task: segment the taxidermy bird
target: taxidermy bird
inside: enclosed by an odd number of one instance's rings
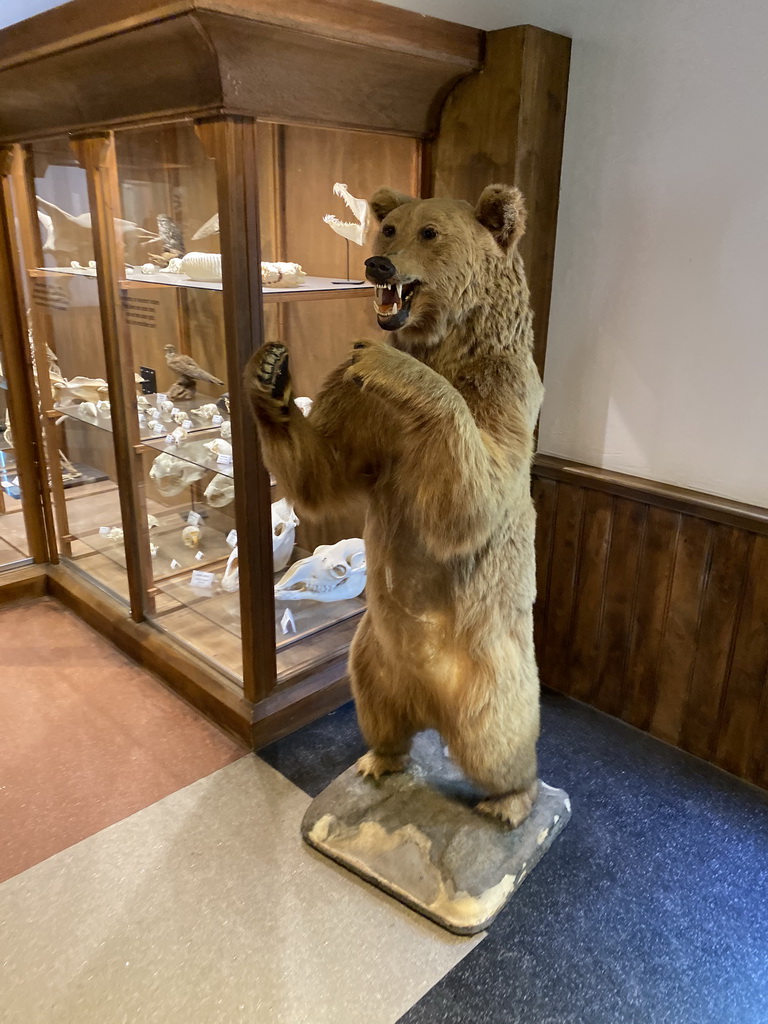
[[[223,381],[203,369],[189,356],[177,353],[173,345],[167,344],[164,349],[167,365],[177,376],[177,380],[167,393],[168,398],[172,400],[184,400],[194,398],[198,381],[202,381],[223,387]]]
[[[186,252],[182,233],[175,221],[165,214],[161,214],[156,217],[158,226],[159,238],[163,243],[163,251],[170,253],[177,257],[183,256]]]
[[[46,219],[40,218],[48,234],[42,249],[47,252],[60,253],[86,263],[94,257],[91,218],[90,212],[74,216],[38,196],[37,206],[46,215]],[[129,221],[115,218],[114,223],[117,235],[126,247],[140,243],[144,243],[153,239],[152,233]]]
[[[192,237],[192,241],[200,240],[214,234],[219,233],[219,215],[217,211],[209,220],[204,223]]]
[[[340,236],[361,246],[364,244],[369,221],[369,208],[366,200],[356,198],[349,193],[346,184],[336,182],[333,187],[333,193],[344,200],[346,205],[356,218],[357,223],[340,221],[334,214],[328,214],[323,217],[324,222],[330,226]]]

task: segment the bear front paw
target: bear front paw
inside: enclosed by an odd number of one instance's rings
[[[278,342],[271,342],[264,345],[254,353],[247,364],[244,376],[247,391],[255,411],[267,414],[271,419],[286,420],[290,414],[291,388],[288,351],[284,345]]]
[[[358,760],[355,767],[358,773],[365,777],[370,777],[376,780],[385,774],[397,773],[404,769],[408,760],[408,755],[390,756],[379,755],[373,751],[369,751]]]

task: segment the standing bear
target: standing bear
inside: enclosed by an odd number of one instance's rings
[[[246,370],[246,387],[258,427],[265,462],[303,515],[320,517],[362,497],[366,500],[367,606],[351,646],[349,669],[360,725],[370,749],[356,764],[359,771],[374,778],[404,768],[414,733],[437,728],[462,771],[486,795],[477,808],[517,827],[530,813],[538,791],[536,745],[539,732],[539,684],[533,644],[532,607],[535,599],[534,510],[530,494],[530,462],[543,389],[532,355],[532,311],[519,246],[527,215],[520,190],[499,184],[485,188],[475,208],[463,201],[412,198],[385,188],[375,193],[370,205],[380,225],[373,253],[366,263],[368,279],[374,284],[377,321],[389,338],[355,342],[349,359],[329,376],[306,419],[293,402],[287,350],[279,343],[267,344],[254,354]]]

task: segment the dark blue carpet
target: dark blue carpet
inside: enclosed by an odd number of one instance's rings
[[[725,1024],[768,1024],[768,796],[634,729],[559,695],[545,694],[540,749],[540,777],[569,791],[573,806],[573,819],[491,928],[488,937],[404,1016],[400,1024]],[[260,756],[313,796],[364,751],[351,704],[259,752]]]

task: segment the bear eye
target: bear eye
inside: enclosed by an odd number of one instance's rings
[[[382,235],[386,237],[393,237],[396,232],[395,226],[391,224],[385,224],[382,229]]]
[[[420,231],[421,237],[425,240],[432,240],[436,238],[438,234],[437,230],[433,227],[425,227]]]

